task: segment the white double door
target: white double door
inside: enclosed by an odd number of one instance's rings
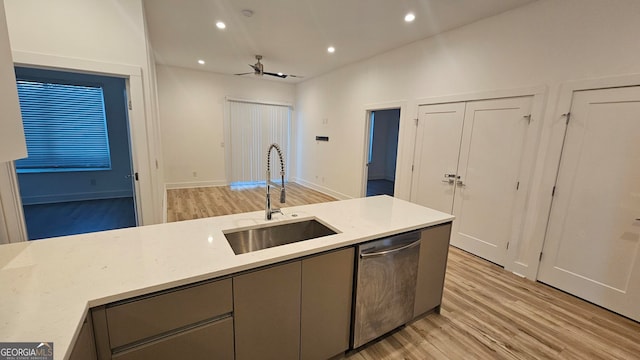
[[[629,87],[574,92],[570,112],[570,119],[566,129],[563,148],[538,278],[539,280],[634,319],[640,322],[640,87]]]
[[[412,202],[455,215],[452,232],[451,244],[498,264],[504,265],[510,239],[517,236],[528,178],[522,178],[522,160],[530,129],[530,111],[533,97],[516,97],[511,98],[420,106],[414,157],[414,170],[411,197]]]

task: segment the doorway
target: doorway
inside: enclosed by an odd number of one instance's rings
[[[395,180],[398,146],[398,140],[400,117],[400,108],[394,109],[376,110],[370,112],[368,123],[368,132],[367,136],[368,140],[367,169],[366,196],[387,195],[394,196]]]
[[[15,161],[17,176],[24,213],[28,239],[32,240],[136,226],[137,222],[134,188],[135,175],[132,169],[132,164],[125,79],[60,71],[16,67],[16,78],[29,157]]]

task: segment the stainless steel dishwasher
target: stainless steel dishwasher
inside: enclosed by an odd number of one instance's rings
[[[357,247],[358,261],[357,267],[354,317],[352,339],[352,348],[354,349],[410,321],[413,316],[421,231],[412,232],[381,239],[362,244]]]

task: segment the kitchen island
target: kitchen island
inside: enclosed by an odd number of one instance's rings
[[[55,359],[67,359],[89,309],[147,294],[235,274],[345,247],[392,235],[451,222],[453,216],[387,196],[379,196],[293,207],[283,209],[284,215],[274,215],[274,220],[266,221],[262,211],[66,237],[0,246],[0,341],[53,342]],[[337,234],[236,255],[224,236],[224,232],[263,225],[299,221],[306,219],[316,219],[336,230]]]

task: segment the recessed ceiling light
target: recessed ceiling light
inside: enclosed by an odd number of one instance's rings
[[[198,64],[203,65],[205,64],[205,61],[201,59],[199,61],[198,59]]]
[[[335,48],[332,46],[331,46],[327,48],[327,50],[329,53],[333,53],[335,52]]]
[[[224,29],[226,28],[226,24],[224,22],[220,21],[219,20],[216,24],[216,26],[220,29]]]
[[[404,18],[405,22],[411,22],[415,20],[415,15],[413,13],[410,13],[406,14]]]

